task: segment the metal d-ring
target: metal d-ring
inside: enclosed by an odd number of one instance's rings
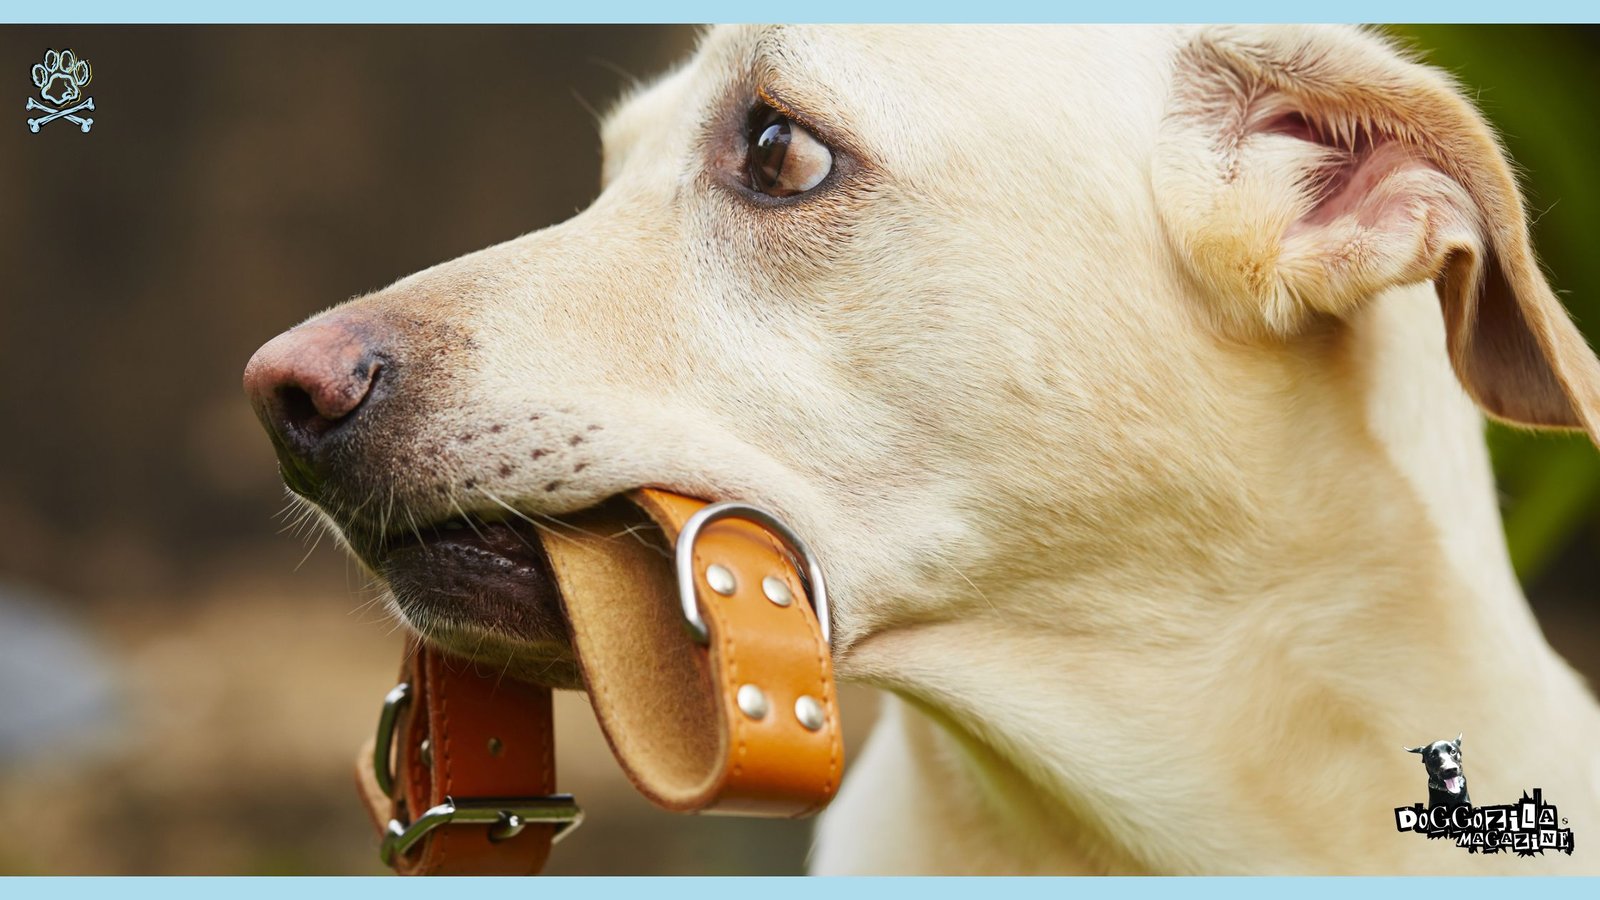
[[[749,504],[728,501],[709,505],[691,516],[681,529],[675,548],[675,566],[684,621],[688,632],[701,644],[709,644],[709,630],[698,607],[693,556],[695,543],[706,526],[721,519],[741,519],[760,525],[777,534],[803,565],[808,596],[819,623],[824,644],[831,644],[829,609],[822,570],[815,557],[799,536],[783,522],[766,510]]]
[[[409,702],[411,694],[411,684],[402,682],[391,689],[385,697],[376,734],[373,763],[374,776],[378,786],[385,796],[393,796],[395,778],[391,761],[393,741],[399,715],[403,707]]]

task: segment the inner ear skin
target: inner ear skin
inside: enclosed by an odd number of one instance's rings
[[[1395,137],[1376,130],[1376,125],[1356,126],[1350,133],[1340,135],[1333,126],[1314,121],[1298,110],[1292,110],[1275,117],[1259,129],[1259,133],[1281,135],[1326,148],[1328,154],[1326,162],[1311,174],[1315,204],[1312,211],[1290,228],[1324,224],[1352,211],[1360,204],[1362,197],[1392,172],[1392,166],[1367,166],[1380,144],[1394,152],[1390,162],[1411,161],[1417,158],[1398,144]]]
[[[1563,386],[1536,343],[1529,338],[1531,328],[1495,254],[1491,254],[1481,267],[1467,253],[1458,252],[1452,256],[1437,284],[1452,339],[1450,358],[1465,389],[1489,415],[1513,424],[1553,428],[1578,428],[1583,427]]]

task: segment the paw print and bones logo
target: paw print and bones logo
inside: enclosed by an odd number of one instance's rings
[[[25,109],[45,112],[43,116],[27,119],[28,129],[37,134],[42,126],[62,118],[79,126],[82,132],[90,132],[94,119],[77,114],[95,109],[93,97],[83,97],[83,89],[91,82],[93,75],[89,61],[78,58],[70,48],[59,52],[52,49],[45,52],[43,62],[32,66],[32,80],[43,101],[29,96]]]

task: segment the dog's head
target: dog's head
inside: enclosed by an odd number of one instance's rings
[[[1408,752],[1419,753],[1428,775],[1429,783],[1431,789],[1449,794],[1462,795],[1466,787],[1462,767],[1461,734],[1454,740],[1440,740],[1424,746],[1406,748]]]
[[[1296,472],[1308,442],[1352,448],[1351,391],[1353,354],[1343,335],[1384,291],[1432,281],[1450,356],[1463,385],[1493,414],[1529,424],[1590,427],[1600,412],[1600,370],[1535,267],[1513,176],[1485,123],[1442,74],[1404,59],[1380,38],[1351,29],[737,27],[710,31],[689,63],[623,102],[604,127],[603,192],[572,220],[436,267],[317,316],[261,348],[246,370],[246,386],[276,445],[289,488],[321,508],[360,558],[387,581],[408,621],[463,652],[560,656],[564,630],[546,592],[534,538],[572,527],[570,517],[640,485],[770,507],[805,535],[829,572],[840,649],[887,629],[992,614],[1148,635],[1175,611],[1089,600],[1106,592],[1036,590],[1069,577],[1142,597],[1152,578],[1205,578],[1295,536],[1261,514],[1283,483],[1309,508],[1351,487],[1348,473]]]

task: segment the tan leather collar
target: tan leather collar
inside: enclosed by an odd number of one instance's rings
[[[826,629],[811,601],[825,599],[818,569],[808,569],[796,536],[759,510],[721,509],[678,495],[647,488],[627,495],[631,503],[660,527],[682,562],[693,595],[680,597],[677,573],[656,544],[636,539],[627,526],[546,537],[543,543],[555,575],[591,704],[616,757],[632,783],[652,801],[671,811],[791,817],[812,815],[833,799],[844,766],[840,722]],[[385,710],[384,724],[357,761],[360,792],[384,843],[384,858],[401,874],[535,874],[542,868],[553,840],[582,817],[571,797],[556,794],[550,688],[506,680],[413,641]],[[699,532],[691,547],[678,545],[685,528]],[[703,627],[685,626],[696,611]]]

